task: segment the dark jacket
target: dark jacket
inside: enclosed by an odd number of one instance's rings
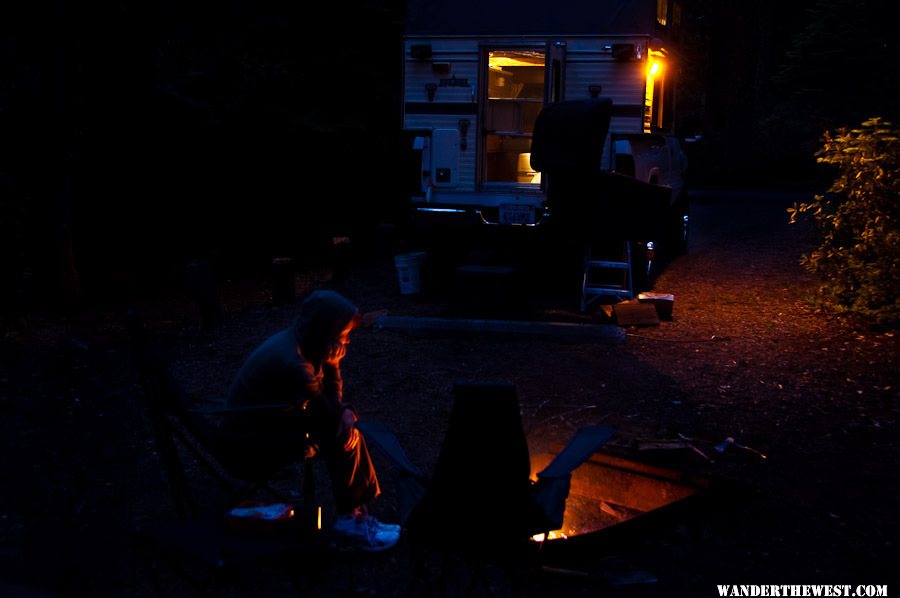
[[[287,407],[299,409],[306,401],[310,401],[315,410],[336,419],[342,410],[342,384],[340,368],[325,363],[324,358],[328,344],[359,314],[356,306],[336,292],[322,290],[311,293],[303,303],[299,314],[291,326],[276,333],[263,342],[247,359],[238,372],[228,394],[227,403],[228,407],[276,404],[283,404]]]

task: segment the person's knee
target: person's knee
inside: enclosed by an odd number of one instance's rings
[[[342,448],[345,453],[354,453],[359,450],[361,441],[361,436],[358,430],[354,427],[349,429],[343,440],[343,444]]]

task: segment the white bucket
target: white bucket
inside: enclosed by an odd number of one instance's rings
[[[423,264],[425,263],[426,253],[422,252],[411,252],[413,253],[400,254],[396,255],[394,259],[397,270],[401,294],[406,295],[416,294],[421,292],[421,272]]]

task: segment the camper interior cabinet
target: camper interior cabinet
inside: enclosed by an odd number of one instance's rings
[[[484,183],[513,183],[540,184],[540,175],[532,170],[530,164],[531,137],[537,117],[545,102],[544,91],[545,56],[542,50],[487,50],[487,88],[484,149],[485,153]]]

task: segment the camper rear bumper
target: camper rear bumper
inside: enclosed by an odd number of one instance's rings
[[[478,206],[450,206],[428,205],[428,206],[413,206],[413,214],[415,223],[423,225],[464,226],[487,226],[532,228],[541,226],[550,215],[546,210],[527,207],[518,211],[506,210],[500,207]]]

